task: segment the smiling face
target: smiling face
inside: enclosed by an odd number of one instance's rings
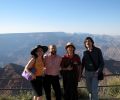
[[[38,48],[36,52],[37,56],[43,56],[44,53],[42,48]]]
[[[85,46],[88,50],[88,48],[92,48],[93,46],[93,44],[91,40],[89,39],[88,38],[85,42]]]
[[[55,45],[50,45],[49,48],[49,52],[54,55],[56,54],[57,50]]]
[[[68,54],[70,55],[74,54],[74,50],[76,50],[72,47],[74,46],[68,46],[66,49]]]

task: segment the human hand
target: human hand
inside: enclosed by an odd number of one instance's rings
[[[69,71],[73,69],[70,65],[67,67],[67,71],[68,69]]]

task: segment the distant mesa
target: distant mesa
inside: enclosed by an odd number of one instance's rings
[[[63,32],[37,32],[27,34],[29,33],[9,34],[0,34],[0,67],[2,67],[6,65],[7,64],[11,63],[15,63],[19,65],[23,65],[24,66],[26,64],[30,57],[30,52],[31,48],[38,44],[47,45],[52,44],[56,44],[57,46],[58,52],[61,56],[62,55],[66,52],[65,51],[64,47],[67,42],[70,41],[74,43],[76,47],[76,53],[77,53],[82,57],[84,49],[85,51],[84,43],[83,43],[85,38],[88,36],[94,37],[93,38],[95,42],[95,46],[96,45],[102,49],[104,57],[105,60],[109,60],[112,59],[116,61],[120,61],[120,35],[118,36],[101,35],[97,35],[86,33],[76,33],[70,34]],[[120,65],[115,65],[118,66]]]

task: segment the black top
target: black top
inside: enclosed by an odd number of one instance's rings
[[[102,53],[100,49],[96,47],[93,47],[92,51],[91,52],[87,50],[85,51],[84,52],[82,60],[82,65],[84,69],[85,66],[85,70],[90,71],[96,71],[97,70],[102,71],[104,66],[104,62]],[[89,54],[90,54],[94,62],[97,67],[94,66],[90,58]]]

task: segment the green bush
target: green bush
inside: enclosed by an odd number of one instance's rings
[[[30,92],[25,91],[21,91],[18,95],[14,96],[2,96],[1,95],[0,100],[32,100],[32,93]]]
[[[88,93],[86,88],[78,88],[78,94],[79,98],[83,99],[88,98]]]
[[[23,91],[25,92],[20,92],[20,94],[15,97],[16,99],[17,100],[32,100],[32,98],[33,96],[31,92]]]
[[[14,100],[16,99],[12,96],[10,96],[4,97],[6,96],[2,96],[1,95],[0,100]]]
[[[83,99],[88,98],[88,93],[86,89],[84,88],[78,88],[78,98],[79,98]],[[52,98],[52,100],[55,100],[55,94],[53,90],[53,88],[51,92]],[[62,100],[63,98],[64,92],[63,88],[61,89],[62,95]]]
[[[116,86],[118,87],[109,87],[108,90],[108,95],[112,96],[113,97],[120,97],[120,86]],[[116,77],[113,77],[115,78],[111,78],[108,82],[108,85],[120,85],[120,78]]]

